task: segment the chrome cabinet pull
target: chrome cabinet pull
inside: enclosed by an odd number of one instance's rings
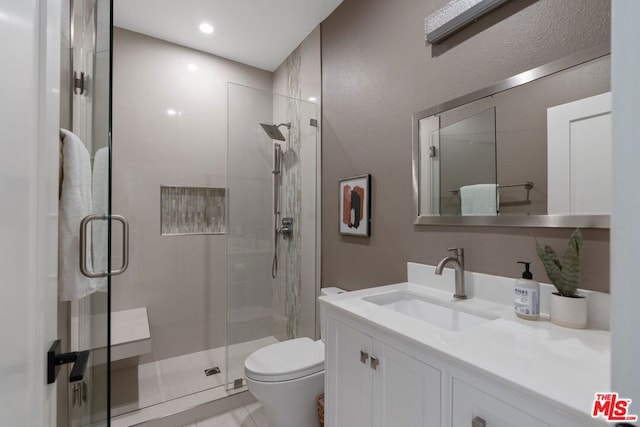
[[[81,273],[85,276],[91,278],[98,278],[122,274],[128,268],[129,260],[129,224],[125,217],[118,215],[112,215],[92,214],[83,218],[80,223],[79,244],[79,265]],[[104,221],[113,219],[123,224],[122,252],[123,260],[120,268],[116,270],[100,272],[97,273],[90,270],[87,265],[87,247],[86,242],[87,228],[89,223],[97,220]]]
[[[473,418],[471,424],[472,427],[486,427],[486,421],[482,418],[478,416],[477,416]]]
[[[375,357],[371,356],[371,360],[370,365],[374,370],[376,370],[379,364],[379,359]]]
[[[369,354],[366,352],[361,350],[360,353],[360,359],[361,363],[367,364],[366,363],[369,357]]]

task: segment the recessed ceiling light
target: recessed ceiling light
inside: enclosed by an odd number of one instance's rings
[[[199,27],[200,31],[206,34],[212,34],[214,31],[214,29],[212,25],[208,23],[204,22],[202,23],[201,23]]]
[[[175,116],[177,115],[177,111],[174,109],[168,109],[166,113],[167,115],[171,116]]]
[[[194,72],[198,70],[197,64],[191,63],[187,65],[187,69],[190,71]]]
[[[317,101],[317,98],[316,97],[310,97],[307,99],[311,102],[313,102]]]

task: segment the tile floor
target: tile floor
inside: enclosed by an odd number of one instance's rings
[[[184,427],[267,427],[264,411],[260,403],[254,403],[207,419],[205,419],[198,421],[194,424],[188,425]]]
[[[228,365],[224,363],[226,355],[225,347],[199,352],[139,365],[137,373],[138,386],[137,391],[137,396],[131,396],[131,400],[123,399],[123,402],[114,402],[113,415],[118,415],[165,402],[205,390],[224,385],[227,376],[224,370],[228,368],[230,380],[244,377],[244,360],[254,351],[264,346],[277,342],[276,338],[272,336],[229,346],[229,358]],[[118,372],[114,371],[112,375],[115,395],[125,395],[124,391],[118,394],[118,390],[130,387],[125,377],[120,378]],[[222,369],[222,373],[209,376],[204,375],[204,370],[217,365]]]

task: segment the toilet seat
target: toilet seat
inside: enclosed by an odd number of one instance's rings
[[[245,373],[247,377],[256,381],[273,382],[293,380],[320,372],[324,369],[324,344],[320,341],[314,341],[309,338],[305,337],[281,342],[270,345],[256,351],[245,360]]]

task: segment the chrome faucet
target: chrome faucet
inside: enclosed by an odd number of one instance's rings
[[[434,273],[437,275],[442,275],[442,271],[446,264],[451,263],[455,271],[455,292],[453,297],[457,299],[467,299],[464,274],[464,248],[449,248],[448,251],[455,252],[456,256],[452,256],[446,257],[439,262]]]

